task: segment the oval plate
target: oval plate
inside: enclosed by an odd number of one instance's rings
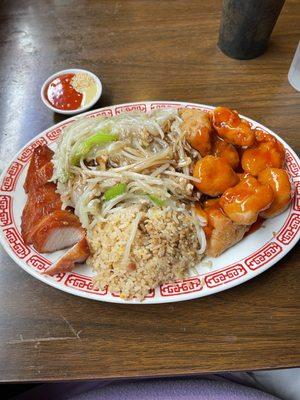
[[[80,118],[92,118],[99,115],[113,116],[123,112],[135,110],[144,112],[148,112],[156,108],[177,107],[197,108],[206,111],[215,107],[191,103],[158,101],[148,102],[131,103],[112,106],[92,111],[66,120],[44,131],[27,144],[14,158],[0,178],[0,240],[5,250],[20,267],[39,280],[61,290],[78,296],[100,301],[119,303],[141,304],[136,300],[127,301],[121,299],[117,293],[111,293],[93,288],[92,281],[92,270],[84,264],[78,267],[72,272],[58,274],[52,277],[42,274],[45,270],[63,255],[65,250],[49,254],[40,254],[31,246],[26,246],[23,241],[20,232],[21,215],[26,201],[26,197],[23,186],[32,152],[39,144],[46,144],[53,149],[58,138],[65,126]],[[194,271],[189,278],[170,284],[164,284],[149,293],[142,303],[162,303],[182,301],[205,296],[228,289],[251,279],[272,266],[291,250],[298,240],[300,235],[300,161],[294,151],[277,135],[262,125],[244,116],[253,127],[257,127],[273,135],[284,144],[286,152],[286,167],[294,181],[295,187],[295,195],[289,208],[282,214],[265,222],[259,230],[248,236],[217,258],[212,259],[213,267],[209,269],[200,265],[197,269],[197,275]]]

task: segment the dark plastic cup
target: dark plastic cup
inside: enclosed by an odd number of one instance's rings
[[[240,59],[251,59],[259,56],[266,51],[271,33],[277,20],[285,1],[286,0],[223,0],[221,20],[218,45],[222,52],[231,58]]]

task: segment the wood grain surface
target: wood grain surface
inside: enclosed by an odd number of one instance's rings
[[[17,1],[1,0],[0,34],[1,146],[0,157],[2,168],[18,149],[34,136],[63,118],[52,113],[41,103],[39,91],[43,82],[50,74],[65,68],[76,67],[87,68],[102,77],[105,92],[96,107],[139,100],[178,100],[233,107],[277,132],[299,153],[300,147],[300,95],[287,82],[287,73],[300,36],[300,4],[298,0],[287,0],[273,33],[268,51],[261,57],[248,61],[237,61],[224,56],[217,47],[221,1],[114,1],[29,0]],[[101,303],[80,298],[61,292],[36,280],[16,265],[1,248],[0,263],[0,382],[20,382],[197,374],[210,371],[248,370],[300,366],[299,263],[299,245],[270,270],[241,286],[209,297],[177,304],[131,306]]]

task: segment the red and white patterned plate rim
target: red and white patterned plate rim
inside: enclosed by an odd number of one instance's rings
[[[197,108],[208,111],[215,107],[194,103],[163,101],[144,101],[146,102],[127,103],[98,109],[66,120],[51,127],[35,137],[22,148],[2,174],[0,178],[0,241],[7,252],[19,266],[36,278],[52,286],[64,291],[78,296],[101,301],[120,303],[141,304],[136,300],[127,301],[122,299],[115,293],[110,293],[106,290],[101,291],[93,287],[91,277],[77,272],[62,273],[51,277],[42,274],[52,263],[45,254],[40,254],[34,250],[32,246],[25,246],[20,233],[20,224],[15,221],[13,205],[14,201],[20,193],[15,189],[21,175],[28,164],[34,149],[41,144],[51,144],[56,142],[64,127],[79,118],[94,117],[101,115],[110,116],[133,110],[147,112],[157,108],[177,107]],[[272,266],[288,253],[297,242],[300,236],[300,161],[294,151],[280,137],[270,130],[257,122],[243,116],[255,127],[258,127],[275,136],[282,142],[286,150],[286,167],[294,181],[295,193],[293,201],[287,213],[286,219],[272,239],[262,245],[258,250],[216,270],[195,276],[170,284],[165,284],[151,291],[142,304],[176,302],[206,296],[232,287],[251,279]]]

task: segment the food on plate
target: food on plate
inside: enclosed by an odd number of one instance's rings
[[[248,231],[249,227],[244,225],[240,225],[232,221],[223,211],[220,205],[220,199],[211,199],[203,202],[202,205],[196,203],[196,213],[205,219],[207,224],[203,227],[207,240],[206,254],[211,257],[217,257],[224,251],[238,242],[243,238],[244,234]]]
[[[48,182],[51,178],[53,173],[53,168],[52,159],[54,152],[50,150],[48,146],[40,146],[35,149],[32,155],[29,166],[24,186],[25,193],[27,193],[33,189],[43,185]]]
[[[237,185],[225,191],[220,199],[220,205],[227,216],[234,222],[241,225],[251,225],[257,220],[258,214],[262,211],[267,209],[272,204],[274,197],[274,192],[268,184],[262,184],[254,177],[250,175],[245,175]]]
[[[61,209],[62,203],[59,195],[56,191],[56,184],[48,180],[52,178],[53,168],[52,162],[53,152],[46,146],[40,146],[34,150],[29,167],[24,185],[24,189],[27,194],[27,201],[23,211],[22,218],[21,229],[23,238],[26,244],[32,244],[37,251],[42,252],[51,252],[69,247],[76,243],[86,235],[77,216],[70,211]]]
[[[262,171],[258,175],[258,181],[263,184],[268,185],[272,188],[274,195],[274,199],[269,208],[259,214],[263,217],[268,218],[273,217],[279,214],[285,210],[288,206],[291,200],[292,192],[291,183],[288,175],[286,171],[282,169],[269,167]]]
[[[54,275],[61,272],[66,272],[74,269],[76,263],[81,263],[85,261],[90,256],[90,251],[88,243],[86,237],[84,237],[76,243],[69,249],[67,251],[64,256],[60,258],[57,262],[52,265],[46,270],[45,274],[50,275]]]
[[[92,76],[85,72],[79,72],[75,73],[66,73],[56,77],[48,84],[45,90],[45,97],[52,107],[61,110],[76,110],[90,104],[94,99],[97,93],[97,86],[96,82]]]
[[[85,235],[77,216],[71,212],[66,210],[56,210],[42,217],[40,221],[36,219],[34,220],[35,226],[32,230],[30,240],[34,247],[40,252],[47,253],[67,248],[82,239]]]
[[[216,107],[212,113],[213,117],[213,125],[218,135],[226,141],[234,145],[241,146],[250,146],[254,144],[255,140],[255,132],[251,128],[250,123],[244,119],[240,118],[237,112],[226,107]]]
[[[273,136],[265,133],[260,130],[255,130],[256,138],[256,143],[252,146],[244,151],[242,155],[241,161],[242,167],[244,171],[253,175],[256,176],[267,167],[283,168],[284,163],[285,159],[285,153],[283,145]]]
[[[193,173],[194,177],[200,180],[195,182],[195,186],[203,193],[213,197],[221,195],[225,190],[237,184],[239,180],[237,175],[228,163],[228,162],[221,158],[212,155],[208,155],[197,161],[195,165]]]
[[[93,227],[88,236],[92,254],[87,263],[96,271],[96,283],[102,290],[107,284],[111,292],[121,293],[122,297],[129,298],[135,297],[142,298],[148,294],[150,288],[154,288],[159,284],[169,282],[185,277],[190,267],[198,264],[202,257],[205,246],[205,240],[204,233],[200,233],[202,248],[199,248],[199,243],[193,215],[186,208],[172,207],[162,207],[134,204],[116,212],[109,214],[105,222],[99,222]]]
[[[201,110],[195,109],[180,109],[179,114],[183,121],[181,125],[181,129],[185,137],[188,142],[194,149],[198,150],[201,156],[204,156],[211,153],[211,145],[212,125],[208,114]]]
[[[240,163],[239,154],[236,148],[231,144],[223,140],[216,135],[214,135],[212,149],[212,154],[215,156],[220,158],[225,161],[231,166],[233,170],[237,169]]]
[[[255,129],[235,111],[219,106],[215,111],[205,113],[195,109],[168,109],[154,110],[147,114],[140,112],[122,113],[113,117],[82,118],[65,127],[54,152],[43,145],[34,151],[24,187],[28,196],[22,219],[22,232],[25,242],[32,244],[40,253],[70,247],[62,258],[45,272],[50,275],[73,269],[76,262],[86,261],[94,272],[94,284],[101,289],[108,287],[109,291],[118,293],[122,298],[136,298],[141,300],[158,285],[175,281],[189,275],[191,270],[200,263],[204,256],[216,257],[242,239],[254,226],[261,217],[270,217],[284,211],[291,199],[292,193],[287,172],[281,169],[267,167],[262,170],[260,158],[251,160],[251,170],[260,171],[254,176],[241,166],[239,155],[247,158],[247,151],[260,149],[267,145],[273,158],[279,157],[281,167],[284,160],[283,148],[276,138]]]
[[[152,111],[151,115],[140,113],[121,114],[112,118],[99,117],[80,121],[67,128],[60,139],[53,159],[54,165],[54,179],[64,207],[72,207],[87,232],[87,238],[91,253],[88,263],[95,272],[94,280],[101,288],[108,286],[110,291],[116,291],[126,298],[136,297],[140,299],[146,296],[152,287],[186,276],[191,266],[195,266],[201,259],[205,250],[206,238],[199,219],[194,210],[193,204],[201,195],[194,189],[193,182],[198,180],[190,174],[191,163],[197,161],[201,156],[186,139],[180,128],[182,121],[176,109]]]

